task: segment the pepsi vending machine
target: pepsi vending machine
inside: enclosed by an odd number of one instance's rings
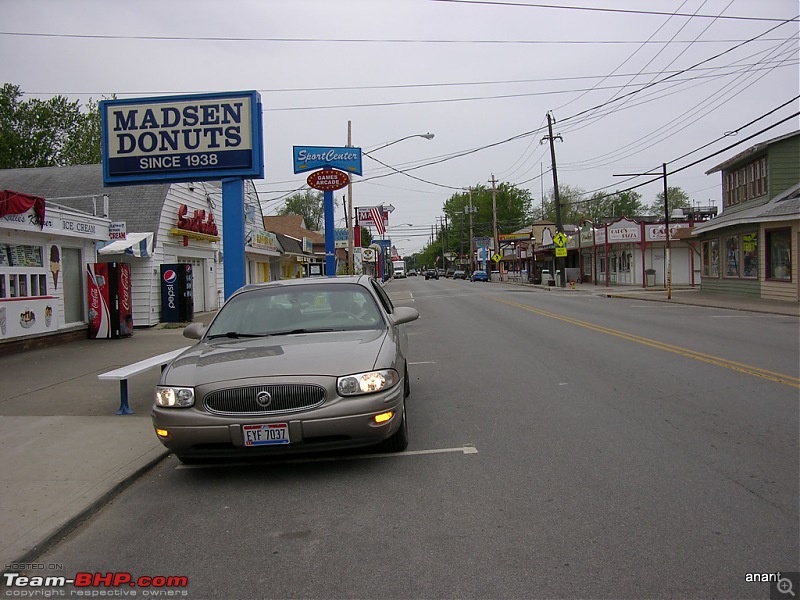
[[[194,316],[193,293],[193,278],[192,265],[180,263],[181,264],[161,264],[161,274],[162,322],[175,323],[192,321]]]
[[[126,337],[133,334],[133,325],[131,291],[131,276],[130,265],[122,263],[89,263],[87,267],[87,283],[89,315],[88,335],[89,339]]]

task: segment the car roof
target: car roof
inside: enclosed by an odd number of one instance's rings
[[[237,290],[235,293],[259,289],[303,286],[310,285],[329,284],[333,285],[358,284],[364,286],[369,286],[369,281],[374,278],[368,275],[345,275],[347,276],[325,277],[310,277],[280,280],[245,285]]]

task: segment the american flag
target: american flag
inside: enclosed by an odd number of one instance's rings
[[[379,206],[370,207],[369,212],[372,220],[375,225],[377,230],[381,237],[383,237],[385,233],[385,227],[383,219],[383,205]]]

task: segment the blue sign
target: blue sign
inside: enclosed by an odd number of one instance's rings
[[[254,91],[147,98],[104,100],[100,102],[103,170],[103,182],[106,186],[219,179],[235,177],[260,179],[264,177],[262,108],[260,94]]]
[[[362,175],[362,157],[361,148],[350,147],[293,146],[294,174],[325,168],[332,168],[358,175]]]

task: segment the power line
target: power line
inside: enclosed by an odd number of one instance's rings
[[[597,12],[665,16],[672,16],[694,18],[722,18],[730,20],[761,21],[767,22],[782,21],[784,19],[762,17],[730,16],[719,17],[715,15],[698,14],[658,11],[635,10],[591,7],[557,5],[534,3],[529,3],[493,0],[431,0],[429,1],[446,3],[503,6],[554,9]]]

